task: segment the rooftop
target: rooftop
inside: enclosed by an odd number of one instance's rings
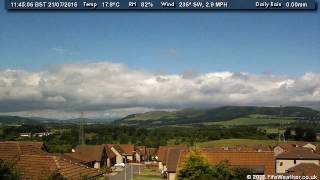
[[[304,175],[305,176],[310,176],[317,175],[315,176],[320,177],[320,166],[313,163],[301,163],[287,170],[287,173],[284,174],[289,175],[293,175],[300,176]]]
[[[320,155],[316,153],[314,153],[312,149],[300,147],[296,147],[289,150],[280,154],[275,158],[278,159],[297,159],[314,160],[320,160]]]

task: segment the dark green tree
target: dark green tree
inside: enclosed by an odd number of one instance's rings
[[[316,131],[312,129],[306,129],[306,135],[305,139],[306,141],[315,142],[317,139]]]
[[[301,127],[296,127],[295,130],[295,140],[303,140],[304,138],[304,129]]]
[[[11,162],[0,160],[0,179],[9,180],[16,180],[20,179],[20,174],[18,170],[15,166],[15,163],[13,162]]]

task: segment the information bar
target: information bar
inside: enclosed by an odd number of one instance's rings
[[[9,10],[316,10],[317,5],[315,0],[85,0],[16,0],[6,0],[6,8]]]

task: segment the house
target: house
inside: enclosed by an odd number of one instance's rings
[[[168,180],[175,180],[176,174],[179,164],[181,165],[182,164],[183,156],[184,158],[187,152],[187,149],[185,148],[168,148],[167,151],[166,156],[165,169],[164,167],[167,179]]]
[[[160,171],[165,171],[164,166],[166,159],[166,157],[167,151],[169,147],[165,146],[160,146],[158,150],[158,152],[156,158],[158,162],[158,167]]]
[[[136,154],[135,152],[135,158],[136,162],[140,162],[145,161],[147,157],[147,153],[146,146],[136,146],[135,149]]]
[[[289,142],[281,143],[277,145],[273,148],[274,152],[275,157],[276,156],[293,148],[300,147],[310,148],[311,149],[315,151],[316,149],[316,145],[313,144],[308,142],[299,141],[295,141],[293,142]]]
[[[275,173],[273,152],[271,151],[253,151],[247,150],[243,151],[243,150],[238,151],[234,150],[229,150],[207,149],[203,149],[202,152],[208,159],[208,162],[213,165],[220,163],[222,161],[228,161],[231,167],[242,168],[248,168],[252,170],[253,170],[254,174],[259,175],[264,175],[273,174]]]
[[[104,146],[106,150],[107,156],[107,167],[110,167],[115,165],[116,164],[116,160],[117,156],[116,153],[113,152],[109,146],[105,145]]]
[[[34,133],[33,136],[38,137],[42,137],[50,135],[50,133],[46,132],[42,132],[38,133]]]
[[[119,145],[124,152],[125,158],[126,158],[126,162],[133,162],[135,161],[135,157],[134,156],[135,152],[134,145],[132,144],[121,144]]]
[[[316,153],[311,149],[309,148],[300,147],[296,147],[280,154],[276,157],[276,173],[286,173],[286,171],[295,166],[302,163],[313,163],[317,165],[319,165],[320,157],[320,155]]]
[[[19,133],[19,136],[22,137],[26,137],[30,138],[32,134],[30,133]]]
[[[115,155],[115,163],[117,164],[122,163],[126,163],[127,161],[126,162],[125,152],[119,145],[115,144],[104,144],[104,146],[110,149]]]
[[[158,151],[158,149],[156,148],[146,148],[146,157],[145,161],[152,161],[156,160],[157,155]]]
[[[5,160],[14,160],[18,158],[22,155],[39,155],[37,154],[43,155],[48,154],[47,150],[43,142],[39,142],[21,141],[2,141],[4,142],[0,142],[0,159]]]
[[[99,169],[100,168],[107,165],[107,155],[105,147],[101,145],[80,145],[75,148],[75,152],[71,153],[68,153],[64,154],[64,156],[67,160],[68,159],[81,163],[85,164],[85,165],[90,167]]]
[[[288,169],[286,173],[284,174],[286,175],[303,176],[314,176],[320,177],[320,166],[313,163],[301,163]]]
[[[21,155],[17,163],[17,166],[22,173],[21,179],[46,179],[50,176],[54,174],[62,177],[66,179],[80,179],[85,177],[87,179],[94,179],[102,176],[103,173],[92,168],[89,168],[83,164],[75,163],[67,159],[58,156],[50,155]]]
[[[55,156],[50,154],[46,151],[46,148],[42,142],[29,142],[9,141],[0,142],[0,161],[15,161],[17,167],[21,173],[22,176],[21,179],[46,179],[54,173],[59,175],[66,179],[81,179],[81,177],[87,177],[88,179],[92,179],[103,175],[103,173],[92,168],[86,166],[79,163],[74,162],[59,156]]]

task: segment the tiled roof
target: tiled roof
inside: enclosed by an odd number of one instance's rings
[[[288,169],[286,174],[284,175],[289,175],[302,176],[302,175],[306,176],[310,176],[317,175],[315,176],[320,177],[320,166],[313,163],[301,163],[293,167]]]
[[[104,144],[104,145],[109,147],[110,148],[114,148],[118,153],[122,155],[123,154],[126,152],[117,144]]]
[[[105,153],[105,149],[104,146],[100,145],[93,145],[95,146],[87,145],[80,145],[82,146],[77,146],[74,153],[66,153],[65,156],[68,156],[72,158],[77,159],[81,161],[86,163],[90,162],[101,161],[103,154],[104,151]]]
[[[300,147],[302,147],[308,144],[309,144],[309,142],[299,141],[291,141],[289,142],[281,143],[276,146],[278,146],[285,150],[285,151],[289,150],[293,148]],[[310,144],[312,144],[311,142]]]
[[[158,149],[156,148],[146,148],[146,150],[147,154],[153,156],[157,155],[158,151]]]
[[[289,150],[280,154],[275,158],[280,159],[299,159],[316,160],[320,160],[320,155],[316,153],[314,153],[311,149],[307,148],[300,147],[296,147]]]
[[[170,172],[176,172],[178,166],[182,160],[182,154],[186,153],[187,151],[187,149],[185,148],[169,148],[167,149],[166,158],[166,163],[165,163],[167,167],[167,171]]]
[[[101,176],[103,173],[92,168],[90,168],[80,164],[74,163],[68,160],[64,159],[60,157],[49,155],[21,155],[19,160],[17,164],[18,168],[22,171],[22,179],[43,179],[48,177],[51,173],[55,171],[64,177],[68,179],[79,179],[82,177],[93,178]]]
[[[146,155],[146,146],[136,146],[136,151],[140,153],[140,155]]]
[[[165,158],[167,153],[168,147],[166,146],[160,146],[158,150],[158,155],[157,153],[158,158],[158,162],[159,161],[163,163],[165,163],[166,158],[165,160]]]
[[[112,158],[116,156],[116,154],[112,151],[110,147],[106,145],[104,145],[104,146],[106,150],[107,156],[108,158]]]
[[[21,155],[25,155],[42,154],[48,154],[46,151],[44,146],[42,142],[31,142],[25,141],[27,142],[21,141],[3,141],[5,142],[0,142],[0,159],[7,160],[12,160],[17,158]]]
[[[232,166],[243,167],[254,166],[258,166],[263,167],[264,171],[265,169],[265,174],[274,174],[275,170],[274,169],[274,159],[273,152],[271,151],[265,151],[261,152],[253,151],[240,151],[236,152],[232,151],[203,151],[203,154],[207,157],[210,164],[216,164],[222,161],[227,160],[230,164]]]
[[[124,152],[128,155],[133,155],[134,151],[134,145],[132,144],[120,144],[119,147],[120,145],[121,149],[123,149]]]

